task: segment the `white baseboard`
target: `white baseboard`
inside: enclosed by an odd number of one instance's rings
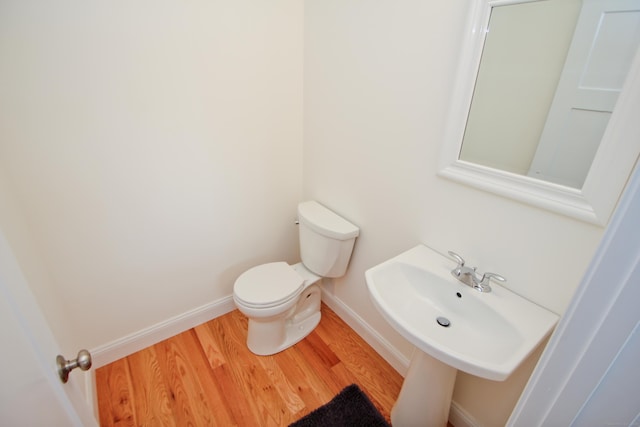
[[[479,423],[455,401],[452,401],[450,409],[449,418],[449,422],[455,427],[480,427],[480,423]]]
[[[235,306],[231,295],[219,300],[209,303],[144,329],[91,350],[93,368],[98,368],[176,335],[189,329],[234,310]]]
[[[407,373],[410,361],[376,331],[362,318],[339,299],[323,287],[322,301],[332,310],[359,335],[398,372],[404,377]],[[479,427],[480,425],[459,405],[454,400],[451,404],[449,418],[449,422],[456,427]]]

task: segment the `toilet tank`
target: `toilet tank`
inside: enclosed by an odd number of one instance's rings
[[[359,228],[315,201],[308,201],[298,204],[299,235],[301,259],[306,268],[318,275],[331,278],[340,277],[345,274],[352,252],[356,237],[359,235]]]

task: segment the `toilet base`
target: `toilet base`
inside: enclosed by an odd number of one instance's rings
[[[276,354],[292,346],[303,339],[312,332],[321,320],[320,304],[321,298],[321,291],[318,285],[312,285],[303,291],[296,305],[290,314],[268,319],[249,318],[248,329],[247,346],[252,353],[263,356]]]

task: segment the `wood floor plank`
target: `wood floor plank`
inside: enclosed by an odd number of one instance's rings
[[[360,337],[355,334],[331,311],[327,310],[325,317],[332,320],[318,326],[316,330],[319,336],[329,343],[329,346],[356,378],[359,384],[363,384],[366,389],[378,399],[383,406],[392,406],[402,385],[402,377],[398,375],[392,375],[395,371],[385,360],[368,346]]]
[[[182,367],[183,363],[180,359],[179,349],[176,346],[172,338],[154,345],[157,353],[159,365],[169,392],[169,402],[177,425],[197,425],[196,420],[191,406],[197,402],[191,400],[189,394],[190,389],[186,389],[183,383],[180,371]],[[194,400],[198,398],[198,396],[194,396]]]
[[[226,316],[219,318],[218,336],[222,339],[219,343],[226,360],[234,360],[234,363],[230,365],[234,380],[246,396],[253,415],[258,425],[266,426],[271,425],[282,425],[282,418],[288,416],[283,408],[285,406],[276,389],[260,365],[258,358],[249,351],[246,345],[246,330],[242,329],[246,323],[239,312],[235,311]]]
[[[132,426],[136,426],[136,414],[132,402],[132,385],[127,360],[121,359],[109,365],[108,365],[104,371],[96,372],[97,391],[101,395],[106,396],[106,399],[99,400],[100,422],[102,426],[117,427]]]
[[[216,345],[220,352],[221,358],[230,362],[221,364],[213,370],[215,380],[222,392],[229,411],[233,416],[238,425],[255,425],[257,417],[255,407],[251,404],[247,402],[247,395],[245,392],[243,382],[237,379],[237,373],[238,369],[244,369],[243,366],[238,366],[241,360],[234,355],[236,346],[232,344],[236,338],[229,339],[227,336],[230,331],[225,331],[221,318],[205,324],[211,331],[210,337],[214,338]]]
[[[214,377],[216,382],[223,394],[223,401],[229,411],[232,415],[235,422],[238,426],[247,426],[256,425],[256,419],[253,414],[252,409],[246,402],[247,397],[239,386],[235,382],[233,373],[231,371],[229,365],[221,365],[214,369]]]
[[[286,373],[287,377],[301,399],[304,403],[304,408],[294,414],[297,418],[308,413],[327,402],[333,394],[331,390],[313,370],[307,368],[303,362],[304,358],[297,347],[288,348],[288,351],[279,353],[274,356],[277,363]]]
[[[331,367],[340,362],[340,360],[327,344],[315,331],[312,331],[307,337],[301,344],[308,344],[309,347],[313,349],[315,353],[318,357],[327,367]]]
[[[226,427],[236,425],[235,420],[225,404],[221,392],[213,380],[213,373],[195,332],[191,330],[174,337],[177,345],[181,350],[182,355],[181,359],[182,363],[181,372],[185,386],[189,387],[188,393],[192,402],[194,401],[198,403],[196,407],[192,404],[192,408],[196,411],[195,415],[200,425],[206,425]]]
[[[258,360],[261,366],[264,370],[280,396],[290,415],[295,414],[304,409],[305,405],[295,389],[273,356],[266,357],[260,357]]]
[[[134,398],[134,404],[135,412],[138,418],[141,422],[137,425],[144,426],[156,426],[160,425],[170,427],[175,426],[173,414],[169,401],[169,392],[167,388],[161,371],[158,362],[154,346],[128,356],[127,361],[129,365]]]
[[[210,367],[213,369],[226,363],[224,356],[221,351],[215,338],[214,333],[209,324],[205,323],[195,327],[194,330],[208,360]]]
[[[259,426],[286,426],[327,402],[346,386],[355,383],[365,392],[387,420],[402,383],[402,377],[335,314],[323,304],[321,324],[306,338],[291,348],[272,356],[256,356],[247,349],[246,342],[248,320],[236,310],[97,370],[96,375],[101,426],[205,426],[210,425],[250,427]]]
[[[296,345],[296,349],[300,352],[301,356],[305,362],[318,377],[328,388],[330,397],[340,392],[345,387],[352,383],[349,382],[345,383],[344,379],[336,376],[332,368],[341,363],[337,358],[334,360],[330,359],[326,359],[328,348],[319,338],[317,344],[310,341],[304,340]],[[321,342],[322,346],[318,347]]]

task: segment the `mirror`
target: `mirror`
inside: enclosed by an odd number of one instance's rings
[[[605,225],[640,152],[639,139],[626,131],[633,116],[633,94],[640,96],[635,80],[640,70],[636,53],[640,44],[640,0],[539,0],[493,1],[481,0],[476,2],[461,62],[456,93],[439,175],[590,222]]]

